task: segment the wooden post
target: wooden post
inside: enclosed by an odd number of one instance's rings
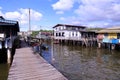
[[[112,44],[111,47],[112,50],[116,49],[115,48],[115,44]]]
[[[7,50],[7,63],[11,63],[11,51],[9,47]]]
[[[101,44],[102,43],[98,42],[98,48],[101,48]]]

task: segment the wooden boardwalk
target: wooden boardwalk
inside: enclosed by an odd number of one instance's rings
[[[32,50],[32,48],[27,47],[25,48],[17,49],[15,54],[13,62],[9,71],[8,80],[69,80],[66,78],[57,70],[51,65],[40,56],[38,55],[40,54],[34,54]]]

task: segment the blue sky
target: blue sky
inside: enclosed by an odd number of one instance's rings
[[[19,21],[20,29],[22,31],[26,31],[30,28],[29,27],[28,21],[29,23],[28,16],[29,10],[28,10],[30,7],[31,15],[31,29],[34,30],[39,30],[40,28],[45,29],[52,29],[52,27],[59,23],[65,24],[84,25],[82,26],[93,27],[106,27],[119,26],[120,24],[120,0],[18,0],[0,0],[0,15],[4,17],[6,19],[16,20]]]

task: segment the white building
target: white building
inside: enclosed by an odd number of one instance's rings
[[[53,27],[54,31],[54,39],[58,39],[71,40],[79,40],[84,36],[81,36],[85,34],[80,33],[86,31],[86,27],[84,26],[68,25],[64,24],[58,24]]]

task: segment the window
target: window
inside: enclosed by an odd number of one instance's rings
[[[64,29],[66,29],[66,26],[64,26]]]
[[[64,37],[64,32],[62,32],[62,37]]]
[[[118,33],[117,36],[118,39],[120,39],[120,33]]]
[[[58,36],[58,33],[56,33],[56,36]]]
[[[77,32],[76,31],[76,36],[78,36]]]
[[[61,33],[59,33],[59,36],[61,36]]]
[[[74,32],[72,32],[72,36],[74,36]]]
[[[78,30],[78,28],[75,29]]]

